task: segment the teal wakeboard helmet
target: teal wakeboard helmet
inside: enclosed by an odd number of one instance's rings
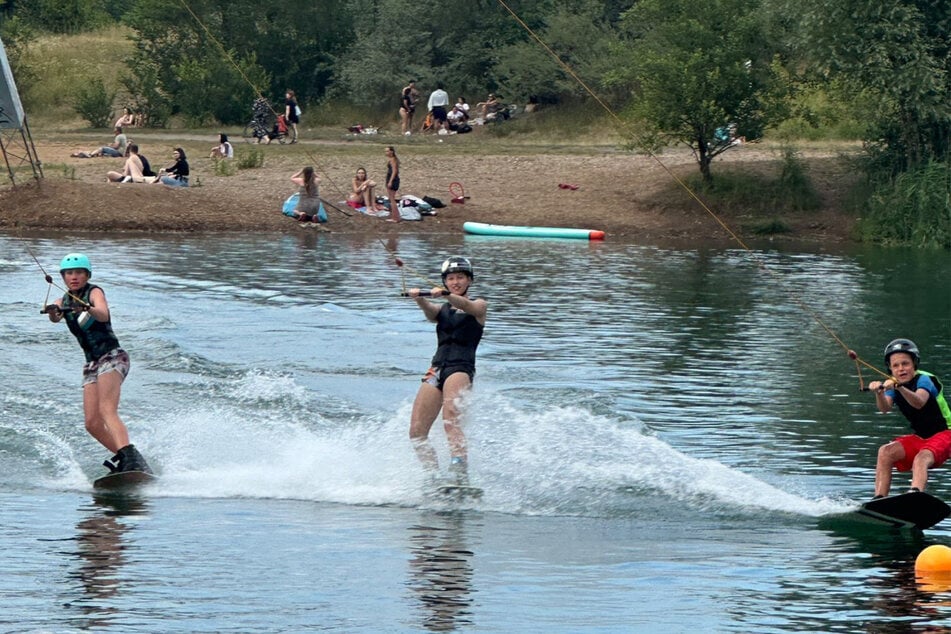
[[[66,270],[75,269],[85,269],[91,278],[92,270],[90,259],[85,255],[80,253],[72,253],[67,255],[61,260],[60,267],[61,276]]]

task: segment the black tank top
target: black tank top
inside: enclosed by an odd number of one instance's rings
[[[443,305],[437,315],[436,326],[438,345],[437,350],[432,360],[432,367],[465,366],[475,368],[476,350],[484,331],[484,326],[473,316],[461,310],[456,309],[447,303]]]

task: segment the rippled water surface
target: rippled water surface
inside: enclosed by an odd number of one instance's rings
[[[902,417],[877,415],[842,344],[876,365],[888,339],[909,335],[923,348],[924,368],[951,377],[951,266],[945,253],[902,251],[745,250],[478,238],[363,240],[301,231],[299,235],[204,237],[0,237],[5,306],[0,335],[6,381],[0,406],[0,632],[404,632],[427,631],[624,632],[941,631],[951,627],[949,588],[915,582],[913,559],[926,544],[951,542],[944,525],[920,535],[836,533],[818,526],[820,516],[845,510],[870,496],[876,447],[905,429]],[[435,347],[434,331],[401,288],[434,285],[444,256],[468,254],[477,268],[473,292],[491,303],[474,390],[466,404],[472,478],[486,491],[481,502],[459,506],[430,500],[407,437],[410,403]],[[100,497],[91,490],[106,455],[82,430],[80,350],[65,328],[38,315],[49,288],[30,250],[51,273],[66,251],[86,251],[112,306],[114,328],[133,361],[120,408],[135,441],[158,469],[161,480],[139,497]],[[951,482],[943,469],[933,476],[933,493],[951,499]],[[445,461],[446,447],[437,424],[434,442]]]

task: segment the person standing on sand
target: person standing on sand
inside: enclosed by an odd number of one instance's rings
[[[399,111],[401,118],[401,130],[404,135],[409,136],[412,132],[413,116],[415,111],[416,95],[415,80],[410,80],[407,86],[402,89],[401,94],[400,110]]]
[[[293,133],[291,144],[297,143],[298,139],[299,108],[294,90],[287,90],[285,94],[285,119],[291,128]]]
[[[429,111],[432,115],[433,125],[436,131],[447,129],[447,108],[449,104],[449,96],[443,88],[441,83],[437,83],[437,89],[431,93],[428,103],[428,107]]]
[[[393,222],[400,222],[401,218],[397,195],[400,185],[400,172],[399,174],[400,163],[393,146],[387,146],[386,150],[387,162],[386,186],[390,207],[390,218],[386,221]]]
[[[128,429],[118,415],[121,386],[130,369],[129,356],[121,347],[112,329],[110,311],[103,289],[88,282],[92,274],[90,259],[85,254],[73,253],[65,256],[60,263],[60,273],[67,290],[63,297],[43,308],[50,321],[56,324],[64,319],[70,331],[77,339],[85,355],[86,362],[83,368],[83,405],[86,430],[101,444],[116,455],[102,463],[112,472],[135,471],[152,472],[145,459],[129,441]]]

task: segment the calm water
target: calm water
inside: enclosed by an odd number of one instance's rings
[[[470,238],[360,240],[302,231],[292,235],[94,239],[88,236],[0,237],[5,309],[0,338],[6,381],[0,405],[0,632],[517,632],[900,632],[951,631],[951,589],[915,583],[913,559],[929,543],[951,543],[944,525],[920,535],[835,533],[817,528],[819,516],[847,509],[871,495],[876,447],[904,429],[903,418],[875,414],[870,395],[859,392],[854,365],[809,310],[871,363],[893,336],[910,336],[923,348],[925,368],[951,377],[951,264],[946,253],[864,250],[836,253],[789,249],[746,253],[741,250]],[[475,389],[467,404],[472,478],[486,490],[483,501],[462,509],[427,501],[407,435],[410,403],[434,348],[435,333],[412,302],[398,297],[402,285],[430,287],[446,254],[469,254],[476,267],[475,293],[491,301]],[[65,328],[38,315],[48,288],[26,245],[53,274],[67,251],[87,252],[111,303],[116,331],[134,361],[120,408],[134,439],[163,477],[141,499],[100,498],[90,488],[106,455],[81,429],[80,350]],[[933,493],[951,499],[951,481],[944,470],[935,473]],[[446,447],[437,425],[436,443],[445,461]]]

